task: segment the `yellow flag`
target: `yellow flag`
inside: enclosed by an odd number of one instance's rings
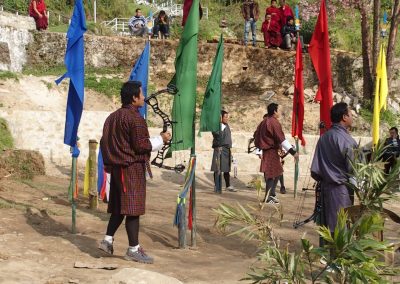
[[[377,74],[375,88],[374,108],[373,113],[373,127],[372,131],[373,145],[377,144],[379,140],[379,132],[380,112],[382,108],[386,109],[387,102],[388,88],[387,74],[385,54],[383,44],[381,44],[380,51],[377,64],[376,73]]]
[[[386,59],[385,52],[383,44],[382,45],[380,51],[381,62],[380,77],[380,109],[384,108],[385,111],[387,106],[388,84],[387,76]]]
[[[84,186],[83,195],[86,197],[90,196],[89,195],[89,174],[90,166],[89,157],[86,161],[85,171],[84,180]]]

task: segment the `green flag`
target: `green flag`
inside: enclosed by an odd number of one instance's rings
[[[212,72],[208,82],[204,97],[201,116],[200,121],[200,132],[210,131],[215,132],[220,130],[221,101],[222,95],[222,76],[223,50],[223,38],[222,33],[218,44],[216,56],[214,60]]]
[[[198,41],[199,19],[199,0],[193,0],[191,8],[186,22],[184,28],[176,54],[175,65],[175,74],[170,83],[177,87],[178,92],[174,97],[172,112],[172,121],[174,121],[172,136],[171,151],[189,149],[194,145],[194,130],[195,108],[196,98],[197,76]]]

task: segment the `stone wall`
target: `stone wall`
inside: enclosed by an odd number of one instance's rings
[[[16,72],[20,72],[26,63],[26,46],[33,40],[32,32],[35,28],[35,24],[33,18],[13,15],[5,12],[0,12],[0,70],[6,70]]]
[[[270,89],[282,93],[292,84],[295,52],[247,47],[231,44],[225,44],[224,55],[224,66],[223,83],[239,85],[245,90],[265,90]],[[85,61],[87,66],[100,67],[127,67],[132,66],[144,48],[145,40],[136,38],[124,37],[106,37],[86,34],[85,39]],[[33,42],[28,45],[28,65],[35,65],[40,64],[53,65],[62,64],[66,45],[65,34],[57,33],[35,33]],[[358,86],[353,84],[360,78],[360,71],[353,68],[353,63],[357,60],[353,55],[341,52],[332,52],[332,62],[334,89],[344,90],[348,92],[357,91]],[[151,54],[151,76],[167,77],[174,73],[174,62],[176,49],[178,45],[178,41],[167,41],[153,40]],[[198,76],[207,78],[211,71],[213,59],[216,51],[216,43],[199,42]],[[305,53],[305,65],[304,69],[305,87],[312,87],[318,83],[309,58]]]

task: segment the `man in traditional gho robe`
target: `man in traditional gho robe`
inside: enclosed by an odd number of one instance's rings
[[[296,160],[298,160],[299,155],[286,138],[284,134],[279,120],[280,114],[280,109],[277,103],[270,103],[267,108],[267,115],[259,125],[255,133],[255,145],[262,150],[262,154],[260,172],[263,172],[266,184],[266,192],[264,202],[274,204],[279,204],[279,201],[276,195],[275,189],[280,176],[283,174],[283,169],[279,152],[281,148],[293,155]]]
[[[352,197],[346,185],[349,180],[349,174],[351,171],[351,164],[350,162],[353,158],[353,150],[357,147],[357,143],[351,136],[348,131],[351,126],[353,121],[352,112],[346,103],[338,103],[331,108],[331,115],[332,127],[324,134],[320,138],[317,144],[314,155],[311,167],[311,176],[322,184],[321,185],[322,224],[327,226],[333,233],[337,222],[337,215],[340,209],[348,207],[352,205]]]
[[[141,116],[138,109],[145,104],[140,81],[128,81],[122,86],[121,94],[122,107],[108,116],[104,124],[103,133],[100,144],[102,153],[105,170],[111,174],[110,191],[108,210],[111,214],[105,237],[98,248],[113,255],[113,247],[114,235],[124,219],[129,242],[129,246],[125,255],[125,259],[143,263],[153,263],[153,258],[147,255],[139,244],[139,217],[145,213],[146,189],[146,170],[151,177],[151,172],[149,162],[150,152],[160,150],[164,144],[170,140],[171,136],[169,132],[162,133],[156,137],[150,138],[145,120]]]
[[[228,126],[229,114],[225,111],[221,111],[221,130],[217,132],[212,132],[213,138],[212,148],[214,149],[212,161],[211,169],[214,173],[215,192],[221,193],[221,187],[222,183],[220,180],[222,172],[224,177],[226,188],[226,190],[234,192],[237,190],[230,184],[231,156],[232,141],[231,132],[229,125]]]

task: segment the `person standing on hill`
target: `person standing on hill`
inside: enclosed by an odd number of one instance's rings
[[[249,30],[251,29],[252,35],[252,45],[256,47],[256,23],[259,17],[259,6],[257,2],[253,0],[244,0],[244,1],[241,8],[241,12],[243,17],[245,21],[244,32],[244,45],[247,47]]]
[[[291,8],[286,2],[285,0],[280,0],[280,9],[279,7],[281,14],[281,22],[282,26],[286,24],[288,21],[288,17],[294,18],[294,16],[293,12]]]
[[[266,10],[266,15],[271,15],[271,21],[275,23],[279,26],[278,31],[279,29],[279,33],[282,26],[287,22],[282,22],[282,14],[281,10],[277,7],[277,1],[275,0],[271,0],[271,6],[269,6]]]

